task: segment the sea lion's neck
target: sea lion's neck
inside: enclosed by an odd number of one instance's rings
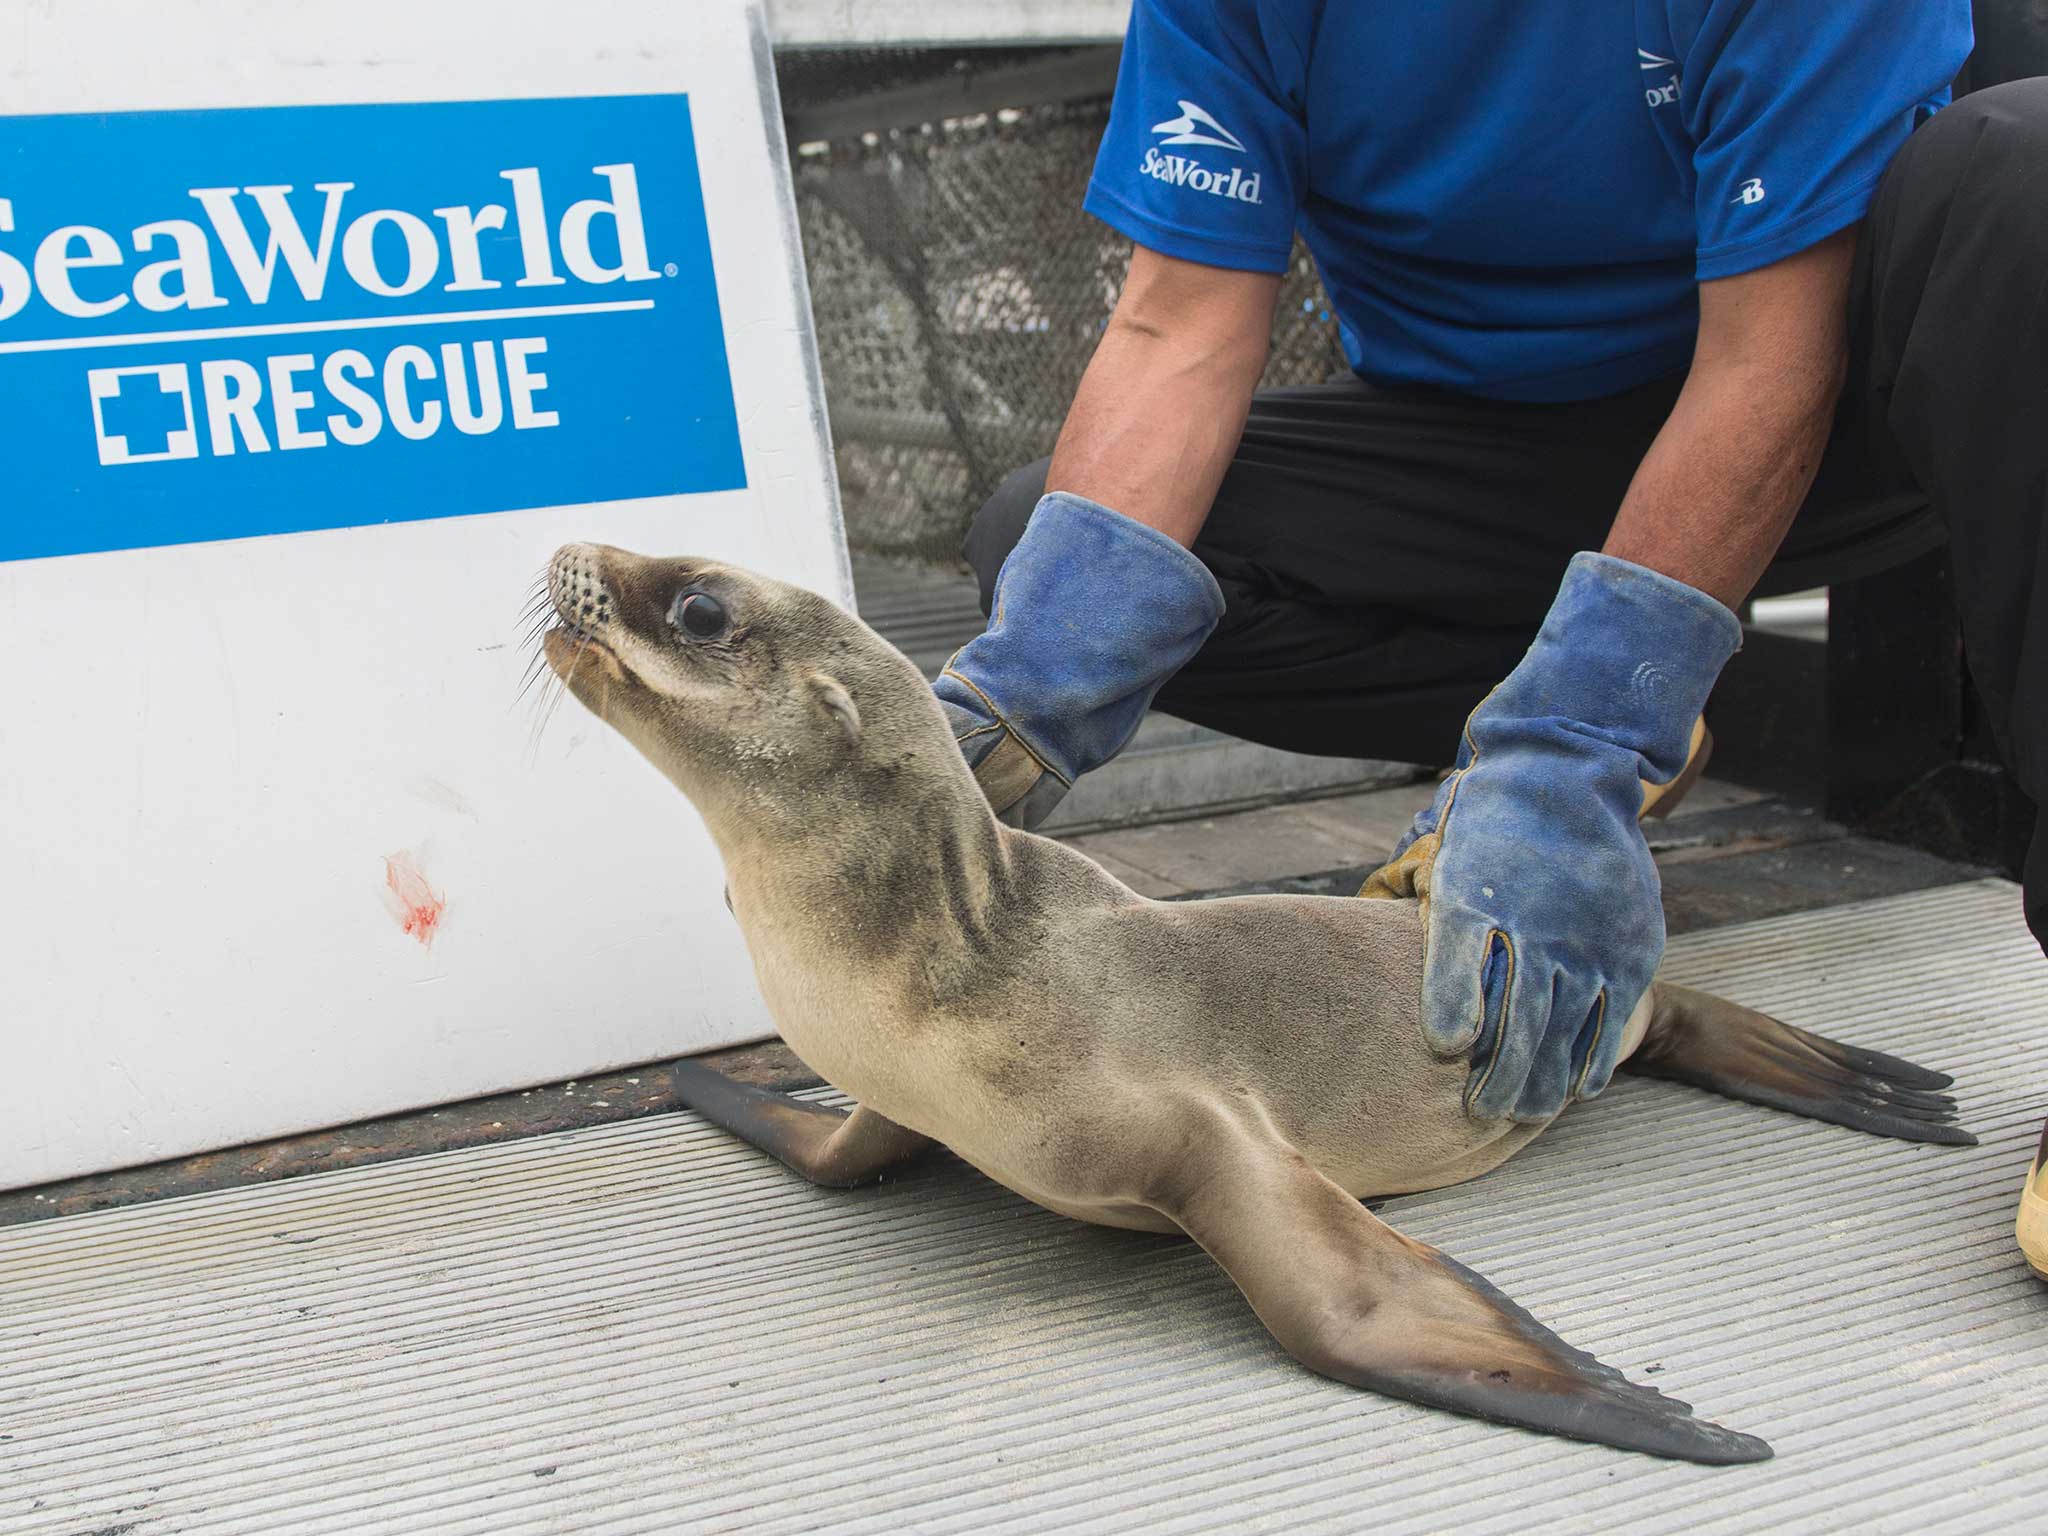
[[[736,913],[777,918],[797,916],[871,956],[912,944],[926,949],[979,948],[994,939],[1014,887],[1006,838],[965,766],[956,755],[936,761],[909,756],[834,778],[806,794],[754,793],[737,784],[731,794],[699,800],[725,861]]]

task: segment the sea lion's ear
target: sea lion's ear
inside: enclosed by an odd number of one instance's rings
[[[816,703],[839,727],[850,745],[859,743],[862,733],[862,725],[859,711],[851,696],[835,678],[821,672],[813,674],[810,680],[810,687]]]

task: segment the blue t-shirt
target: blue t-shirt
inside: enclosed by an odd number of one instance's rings
[[[1565,400],[1608,394],[1687,366],[1697,330],[1697,282],[1739,274],[1797,253],[1862,218],[1883,169],[1913,128],[1942,105],[1972,43],[1969,0],[1135,0],[1109,124],[1086,198],[1087,210],[1150,249],[1212,266],[1282,272],[1297,226],[1318,263],[1352,368],[1375,381],[1428,383],[1508,399]]]

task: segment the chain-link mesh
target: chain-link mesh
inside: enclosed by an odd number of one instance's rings
[[[967,519],[1007,471],[1047,453],[1116,297],[1128,261],[1129,243],[1080,211],[1082,198],[1107,115],[1106,100],[1028,105],[952,121],[804,145],[797,159],[798,207],[850,543],[858,550],[953,563]],[[1279,307],[1267,384],[1322,381],[1345,367],[1325,298],[1307,255],[1298,246]],[[842,94],[849,78],[843,69],[831,78]]]

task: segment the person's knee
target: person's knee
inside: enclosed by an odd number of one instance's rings
[[[1997,131],[2031,131],[2038,138],[2048,134],[2048,76],[2014,79],[1960,96],[1934,118],[1935,123],[1951,116],[1954,124],[1981,121],[1998,125]]]
[[[1004,561],[1019,539],[1043,491],[1050,461],[1043,459],[1012,472],[999,485],[971,521],[963,539],[962,555],[977,576],[983,613],[991,612],[996,578]]]
[[[1901,153],[1901,163],[1953,194],[1966,180],[2022,174],[2031,185],[2048,155],[2048,77],[2013,80],[1965,95],[1936,114],[1909,138]]]
[[[1939,112],[1910,136],[1887,171],[1871,209],[1869,241],[1873,257],[1873,295],[1879,315],[1912,317],[1929,299],[1931,281],[1945,294],[1961,287],[1977,290],[1980,302],[1996,306],[2005,297],[2034,291],[2042,259],[2048,259],[2048,201],[2034,194],[2041,164],[2048,163],[2048,78],[2009,81],[1965,96]]]

